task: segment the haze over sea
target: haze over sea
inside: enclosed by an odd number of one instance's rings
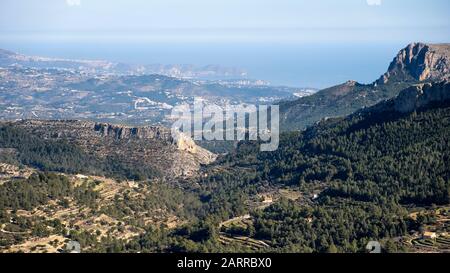
[[[318,1],[302,0],[168,0],[88,0],[2,0],[0,6],[0,47],[26,54],[68,58],[97,59],[143,64],[192,64],[203,65],[214,64],[247,69],[250,78],[266,80],[277,85],[323,88],[344,82],[351,79],[364,83],[372,82],[384,72],[395,54],[410,42],[450,42],[450,18],[448,14],[450,4],[448,0],[347,0],[343,1],[327,0]]]
[[[249,78],[265,80],[275,85],[284,85],[300,87],[310,87],[323,88],[344,82],[351,79],[364,83],[369,83],[385,72],[392,58],[405,44],[401,43],[380,43],[364,42],[348,44],[342,42],[336,43],[263,43],[243,42],[239,43],[203,42],[199,43],[193,42],[178,43],[174,42],[152,42],[132,43],[121,41],[107,42],[42,41],[30,43],[11,42],[1,43],[1,47],[29,55],[64,58],[87,59],[103,59],[111,61],[141,64],[186,64],[203,65],[214,64],[224,66],[241,68],[247,70]]]

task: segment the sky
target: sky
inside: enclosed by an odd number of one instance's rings
[[[249,72],[251,78],[267,80],[275,84],[296,86],[327,87],[351,79],[368,84],[385,72],[396,53],[411,42],[439,43],[450,42],[450,0],[444,0],[0,0],[0,47],[28,55],[84,59],[101,59],[120,62],[146,64],[154,63],[173,64],[217,65],[241,68]]]
[[[397,42],[411,40],[417,40],[433,42],[444,42],[449,40],[450,26],[450,1],[446,0],[266,0],[38,0],[0,0],[0,40],[5,39],[132,39],[195,41],[205,40],[212,41],[303,41],[307,42],[328,41],[378,41],[383,40]]]

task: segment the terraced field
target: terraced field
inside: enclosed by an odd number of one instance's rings
[[[254,239],[248,236],[236,233],[246,233],[248,229],[252,224],[252,217],[249,215],[244,215],[239,217],[238,217],[225,221],[220,224],[221,231],[219,235],[219,242],[225,245],[229,245],[231,244],[256,251],[262,251],[266,248],[270,248],[270,245],[266,242],[259,240]]]
[[[414,247],[414,249],[423,251],[428,252],[441,252],[450,253],[450,238],[438,238],[436,239],[416,239],[412,240],[412,244]]]
[[[403,238],[406,246],[410,248],[414,252],[441,252],[450,253],[450,207],[441,207],[437,208],[415,208],[413,212],[409,215],[413,221],[417,221],[419,217],[432,219],[431,221],[421,227],[424,230],[429,231],[435,234],[437,238],[425,238],[421,235],[417,234]]]
[[[140,184],[130,181],[124,181],[120,182],[103,177],[59,174],[68,178],[73,187],[85,185],[97,195],[92,203],[81,203],[72,196],[64,198],[64,202],[60,200],[51,200],[30,210],[5,210],[8,216],[0,221],[0,252],[60,252],[64,250],[65,243],[71,239],[74,232],[80,236],[93,238],[88,245],[82,246],[84,251],[90,251],[91,247],[96,247],[92,241],[100,242],[105,239],[113,238],[117,240],[127,241],[145,232],[145,227],[150,225],[155,227],[164,226],[172,230],[185,221],[176,216],[161,202],[151,201],[159,196],[158,187],[154,185]],[[12,175],[20,176],[19,170],[8,168],[16,172],[11,175],[4,170],[4,183],[9,183]],[[35,170],[28,170],[21,176],[22,180]],[[151,206],[145,203],[152,202]]]

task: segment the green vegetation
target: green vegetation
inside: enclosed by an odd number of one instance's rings
[[[27,180],[13,180],[0,186],[0,211],[7,209],[31,209],[52,200],[59,200],[63,206],[65,198],[72,198],[82,207],[92,207],[94,213],[107,215],[121,221],[114,229],[123,232],[128,224],[139,230],[138,235],[127,239],[114,237],[111,230],[98,240],[100,231],[71,229],[69,237],[79,241],[91,251],[100,252],[329,252],[363,252],[368,241],[377,240],[382,242],[386,252],[406,251],[405,244],[400,244],[397,238],[408,238],[412,232],[432,226],[437,218],[426,214],[412,218],[408,208],[443,206],[450,204],[450,140],[450,108],[447,103],[407,114],[389,113],[378,114],[370,111],[363,111],[344,119],[327,120],[303,132],[282,134],[279,150],[272,152],[260,152],[258,143],[241,142],[235,152],[223,156],[215,163],[204,168],[204,176],[182,180],[176,187],[168,181],[140,183],[137,189],[114,196],[112,202],[99,208],[94,183],[85,183],[73,188],[64,177],[50,174],[33,175]],[[48,162],[56,164],[49,155],[59,153],[52,150],[39,149],[37,153],[32,147],[50,144],[44,141],[33,144],[19,145],[26,138],[21,136],[15,145],[12,136],[6,146],[19,150],[18,159],[25,164],[27,160],[19,153],[29,153],[34,162]],[[281,189],[295,191],[299,197],[290,200],[282,196],[270,206],[249,206],[249,200],[261,200],[261,196]],[[47,236],[51,229],[37,220],[32,223],[20,219],[23,223],[5,226],[15,231],[30,230],[36,236]],[[159,215],[163,211],[181,220],[175,227],[143,221],[143,217]],[[410,247],[446,247],[449,239],[443,238],[432,242],[414,237]],[[60,162],[74,160],[82,168],[81,158],[76,157],[77,150],[61,149]],[[251,217],[222,226],[223,221],[248,214]],[[1,133],[10,132],[15,132],[12,128],[3,128]],[[140,192],[145,198],[136,198]],[[312,197],[319,190],[318,198]],[[23,236],[19,232],[13,236]]]

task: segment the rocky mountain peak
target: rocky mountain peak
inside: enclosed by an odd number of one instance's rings
[[[450,44],[435,44],[413,43],[401,50],[391,63],[388,70],[377,82],[377,84],[385,84],[392,80],[405,80],[428,81],[440,81],[449,79],[450,67]]]
[[[172,141],[171,134],[170,130],[162,127],[131,127],[120,125],[116,125],[104,123],[96,123],[94,126],[94,131],[98,132],[104,137],[111,137],[117,139],[129,139],[133,138],[140,139],[156,139],[166,141]]]

